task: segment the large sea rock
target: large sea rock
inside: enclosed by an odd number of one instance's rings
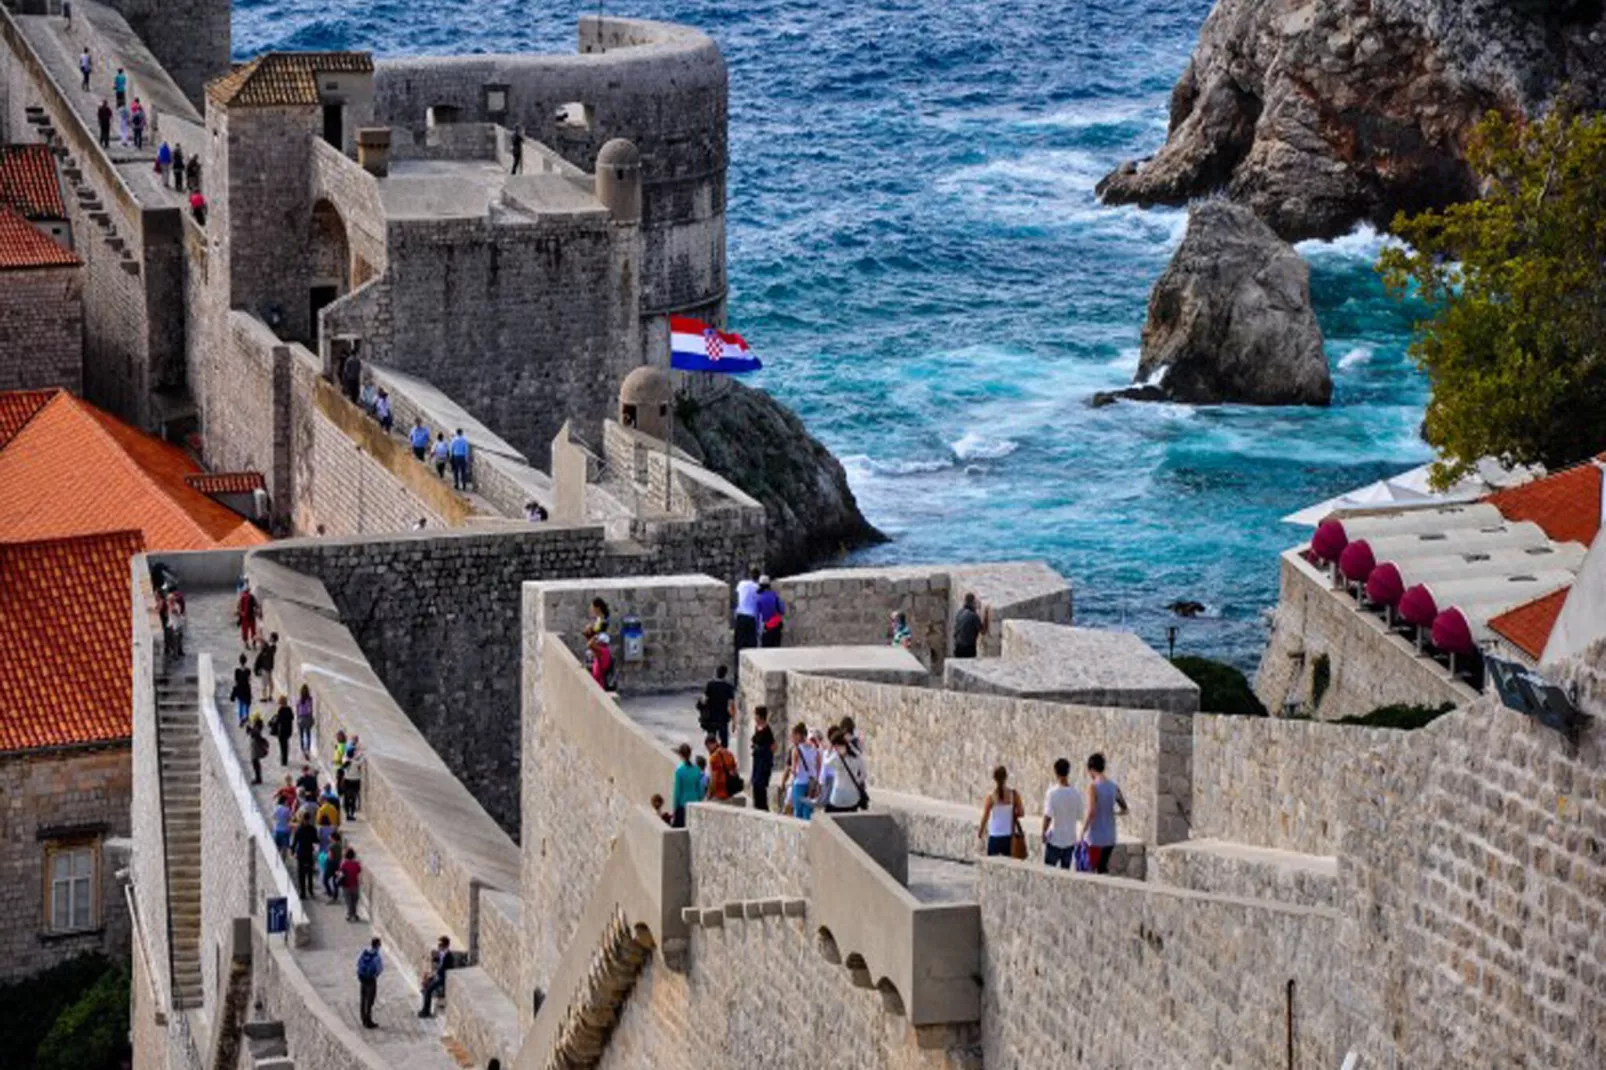
[[[1125,396],[1204,404],[1226,403],[1327,405],[1331,398],[1332,382],[1310,296],[1308,265],[1246,207],[1220,199],[1200,202],[1191,210],[1186,237],[1151,293],[1136,382],[1147,385]]]
[[[808,431],[796,414],[766,393],[727,378],[707,398],[681,397],[677,405],[675,444],[698,458],[710,469],[733,482],[764,505],[767,513],[768,570],[777,575],[798,572],[855,548],[885,541],[886,537],[862,515],[839,460]]]
[[[1287,240],[1338,236],[1364,220],[1385,226],[1398,210],[1415,211],[1469,198],[1476,193],[1463,153],[1473,123],[1491,108],[1513,116],[1538,114],[1564,89],[1583,108],[1606,106],[1606,5],[1597,0],[1218,0],[1202,28],[1194,54],[1173,91],[1168,142],[1152,159],[1124,165],[1101,181],[1098,194],[1108,203],[1177,204],[1219,190],[1249,206]]]

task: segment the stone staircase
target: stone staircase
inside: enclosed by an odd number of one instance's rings
[[[93,185],[87,181],[83,167],[71,153],[65,141],[56,130],[53,122],[41,105],[30,105],[25,108],[25,119],[60,162],[61,172],[87,218],[101,233],[102,239],[115,256],[120,267],[130,275],[139,275],[141,263],[126,239],[119,234],[110,213],[105,210]]]
[[[172,978],[172,998],[175,1010],[202,1006],[203,988],[200,954],[201,908],[201,824],[198,684],[195,675],[165,675],[157,678],[158,736],[161,768],[165,857],[168,884],[169,938]]]
[[[246,1052],[251,1070],[294,1070],[295,1063],[289,1056],[282,1021],[258,1021],[246,1023],[243,1027],[246,1043]]]
[[[546,1070],[579,1070],[595,1066],[601,1058],[619,1013],[653,951],[651,936],[638,936],[620,911],[616,909],[592,958],[588,972],[559,1026],[556,1041],[545,1064]]]

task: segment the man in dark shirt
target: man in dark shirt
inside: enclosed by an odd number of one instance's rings
[[[302,773],[295,783],[296,787],[302,798],[317,798],[319,786],[317,774],[309,765],[303,765]]]
[[[113,112],[109,103],[104,98],[97,112],[97,119],[100,145],[104,149],[109,148],[109,138]]]
[[[773,767],[775,744],[774,734],[769,724],[767,707],[760,705],[753,710],[755,728],[751,739],[751,789],[754,808],[763,811],[769,811],[768,795],[769,782]]]
[[[987,617],[977,612],[975,593],[965,593],[962,609],[956,615],[954,629],[953,658],[975,658],[977,654],[977,645],[979,637],[987,633],[989,622]]]
[[[704,732],[718,737],[722,747],[729,747],[729,727],[735,711],[735,689],[727,679],[728,668],[722,665],[717,668],[715,677],[706,684],[701,710],[700,725]]]
[[[319,835],[317,829],[312,821],[303,819],[296,826],[292,833],[291,842],[296,859],[298,895],[305,901],[313,898],[316,879],[316,858],[319,845]]]

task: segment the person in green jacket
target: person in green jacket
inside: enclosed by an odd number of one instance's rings
[[[681,743],[677,752],[682,761],[674,773],[672,800],[672,828],[685,828],[686,808],[689,804],[701,801],[703,797],[701,773],[692,762],[692,750],[689,744]]]

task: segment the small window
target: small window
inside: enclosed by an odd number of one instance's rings
[[[426,113],[426,126],[433,127],[454,124],[461,121],[461,109],[455,105],[437,104],[429,108]]]
[[[582,102],[571,102],[560,106],[557,110],[555,116],[557,124],[561,127],[576,130],[590,130],[592,126],[592,108]]]
[[[484,105],[488,117],[493,118],[505,115],[508,109],[508,87],[501,85],[486,85],[484,89]]]
[[[1448,536],[1444,533],[1427,533],[1419,535],[1419,541],[1442,541],[1446,540]]]
[[[50,897],[49,909],[50,929],[56,932],[70,932],[94,928],[95,848],[91,845],[52,849],[49,857]]]

